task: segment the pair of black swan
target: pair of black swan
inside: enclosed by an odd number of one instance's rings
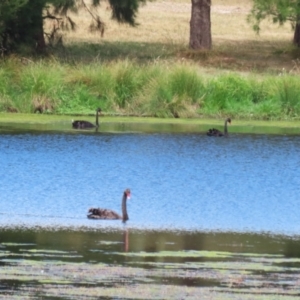
[[[231,123],[231,119],[229,118],[228,117],[225,121],[224,128],[224,132],[221,132],[220,130],[213,128],[208,130],[207,134],[208,136],[219,137],[225,136],[226,137],[228,136],[228,132],[227,123]]]
[[[99,126],[99,113],[101,112],[101,108],[97,108],[96,113],[96,120],[95,124],[92,123],[88,121],[82,120],[77,120],[73,121],[72,119],[72,127],[75,129],[85,129],[98,128]]]
[[[127,211],[127,200],[130,199],[131,193],[130,189],[126,189],[123,194],[122,201],[122,216],[117,213],[113,211],[108,209],[94,208],[90,208],[88,212],[89,212],[88,216],[86,216],[90,219],[100,219],[111,220],[122,219],[123,222],[125,222],[129,219]]]

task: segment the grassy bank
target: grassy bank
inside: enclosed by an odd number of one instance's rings
[[[267,23],[263,25],[260,37],[255,34],[246,20],[252,1],[220,0],[213,1],[212,13],[213,50],[209,52],[195,52],[188,49],[190,2],[186,0],[167,1],[150,2],[140,10],[138,22],[140,26],[133,28],[109,22],[110,11],[104,4],[100,13],[107,25],[104,38],[85,33],[88,25],[88,13],[82,13],[77,17],[78,31],[64,33],[64,45],[51,50],[47,58],[22,57],[12,56],[0,62],[0,112],[68,114],[92,114],[96,107],[101,107],[104,113],[110,115],[123,115],[146,116],[165,118],[222,118],[227,115],[237,119],[279,120],[300,120],[300,102],[298,77],[300,68],[298,58],[298,50],[291,46],[292,33],[288,25],[280,28]]]
[[[7,112],[31,113],[36,112],[59,114],[79,114],[92,113],[98,105],[107,114],[116,114],[140,116],[193,118],[198,117],[220,117],[229,116],[240,119],[287,120],[298,120],[300,116],[300,82],[297,76],[288,74],[259,76],[255,75],[244,75],[233,72],[211,76],[207,74],[201,74],[196,67],[189,63],[173,64],[166,62],[143,65],[127,60],[108,63],[96,62],[92,64],[62,64],[55,61],[39,61],[20,66],[17,60],[11,59],[1,63],[0,78],[0,112]]]

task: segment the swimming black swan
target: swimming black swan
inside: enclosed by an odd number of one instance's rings
[[[89,209],[89,213],[87,217],[90,219],[108,219],[106,220],[122,219],[124,223],[125,222],[130,219],[129,218],[127,212],[127,199],[130,199],[131,193],[130,189],[126,189],[123,194],[122,203],[122,216],[121,216],[117,213],[111,210],[107,209],[95,208],[91,208]]]
[[[83,129],[98,128],[99,126],[99,119],[98,121],[99,114],[101,111],[101,109],[99,108],[97,108],[96,113],[96,123],[94,124],[90,122],[82,120],[78,120],[72,121],[72,125],[74,129]]]
[[[224,132],[221,132],[220,130],[213,128],[208,130],[207,135],[210,136],[214,136],[219,137],[224,136],[228,136],[228,134],[227,123],[231,123],[231,119],[229,118],[228,117],[225,121],[224,128]]]

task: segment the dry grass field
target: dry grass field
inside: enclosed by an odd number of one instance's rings
[[[98,12],[107,26],[103,37],[98,33],[89,33],[87,29],[89,25],[90,18],[87,12],[83,11],[78,15],[71,16],[77,21],[77,31],[64,33],[64,42],[66,46],[92,44],[94,48],[85,48],[86,55],[94,59],[112,60],[128,58],[141,61],[146,63],[161,60],[193,63],[209,72],[225,70],[231,70],[243,72],[264,72],[277,74],[281,72],[294,73],[300,73],[299,51],[293,47],[292,42],[293,33],[290,24],[280,27],[269,22],[263,24],[260,35],[256,34],[247,20],[247,16],[251,8],[251,0],[213,0],[211,13],[212,28],[213,50],[208,53],[188,50],[189,36],[189,25],[191,10],[191,3],[187,0],[159,0],[148,3],[140,8],[137,21],[140,26],[134,27],[119,24],[110,20],[111,11],[107,3],[103,3]]]

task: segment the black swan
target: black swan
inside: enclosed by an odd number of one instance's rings
[[[117,213],[113,211],[108,209],[94,208],[90,208],[88,212],[89,212],[88,216],[86,216],[90,219],[105,219],[109,220],[122,219],[124,223],[125,222],[130,219],[129,218],[127,212],[127,199],[130,199],[131,193],[130,189],[126,189],[123,194],[122,203],[122,216],[121,216]]]
[[[224,136],[228,136],[228,134],[227,123],[231,123],[231,119],[229,118],[228,117],[225,121],[224,128],[224,132],[221,132],[220,130],[213,128],[208,130],[207,135],[210,136],[214,136],[219,137]]]
[[[99,114],[101,111],[101,109],[99,108],[97,108],[96,113],[96,123],[94,124],[90,122],[83,120],[78,120],[72,121],[72,125],[74,129],[83,129],[98,128],[99,126],[99,119],[98,121]]]

